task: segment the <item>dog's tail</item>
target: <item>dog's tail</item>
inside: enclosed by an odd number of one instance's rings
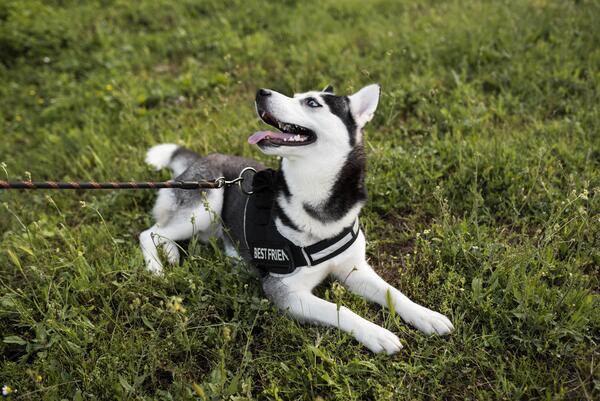
[[[173,144],[159,144],[149,149],[146,155],[145,162],[153,167],[157,170],[167,167],[171,169],[173,176],[176,177],[182,173],[193,163],[201,157],[196,153],[179,145]]]

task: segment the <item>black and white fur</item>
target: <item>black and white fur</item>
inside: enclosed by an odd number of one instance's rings
[[[256,107],[260,117],[272,125],[293,124],[313,134],[299,137],[307,143],[288,143],[267,138],[257,144],[264,153],[281,157],[276,204],[276,227],[280,233],[298,246],[307,246],[336,235],[356,220],[367,198],[365,186],[365,154],[363,147],[362,129],[372,117],[378,105],[380,89],[378,85],[369,85],[350,96],[337,96],[329,89],[298,94],[291,98],[271,90],[259,89],[256,99]],[[361,230],[355,243],[341,254],[316,266],[299,268],[293,274],[281,276],[269,274],[261,280],[264,292],[277,306],[298,320],[337,327],[351,334],[373,352],[396,353],[403,347],[395,334],[359,316],[350,310],[312,295],[312,290],[331,274],[351,291],[386,308],[388,293],[396,311],[405,321],[425,333],[449,334],[454,328],[449,318],[412,301],[398,290],[384,281],[370,266],[365,257],[365,238]],[[180,252],[173,241],[185,240],[195,235],[204,241],[214,235],[222,238],[227,256],[248,259],[250,255],[237,245],[242,244],[244,196],[237,187],[202,192],[171,189],[161,189],[152,213],[157,223],[140,235],[140,241],[147,269],[159,275],[164,268],[156,248],[161,247],[168,262],[177,266]],[[157,169],[169,167],[178,180],[212,179],[222,176],[235,179],[244,167],[264,168],[259,162],[234,156],[215,154],[202,157],[191,151],[173,144],[162,144],[149,149],[146,161]]]

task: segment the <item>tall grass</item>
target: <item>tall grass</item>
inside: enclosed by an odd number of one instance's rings
[[[237,270],[214,243],[205,246],[192,241],[185,262],[159,279],[145,273],[136,238],[149,224],[153,192],[1,192],[0,199],[0,382],[18,390],[8,397],[25,400],[92,399],[146,400],[219,399],[395,400],[436,399],[469,400],[591,400],[600,398],[600,299],[599,295],[600,235],[600,5],[594,1],[304,1],[265,2],[235,1],[62,1],[6,0],[0,6],[0,174],[10,179],[115,180],[166,178],[142,164],[145,148],[164,141],[181,143],[203,154],[216,151],[254,157],[276,166],[245,141],[260,125],[253,112],[254,92],[262,86],[289,93],[335,85],[337,93],[350,93],[367,83],[380,82],[383,89],[379,109],[365,133],[369,162],[369,201],[361,221],[369,242],[367,254],[380,273],[415,300],[450,316],[457,329],[449,338],[425,337],[402,323],[398,317],[344,291],[338,283],[325,283],[317,292],[398,333],[406,347],[395,357],[373,355],[339,330],[298,324],[277,312],[263,297],[257,282]]]

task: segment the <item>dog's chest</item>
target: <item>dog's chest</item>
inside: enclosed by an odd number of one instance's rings
[[[244,208],[244,241],[249,254],[251,263],[260,270],[267,273],[282,274],[289,274],[304,266],[317,266],[329,260],[342,253],[352,245],[358,236],[359,226],[356,218],[346,227],[341,226],[329,235],[321,237],[316,240],[309,239],[312,234],[304,235],[303,241],[296,241],[285,234],[284,228],[288,228],[299,234],[306,233],[303,226],[297,226],[287,215],[284,208],[290,213],[290,208],[279,204],[276,198],[278,197],[277,172],[268,169],[256,173],[253,180],[253,194],[247,197]],[[311,217],[302,216],[306,219]]]

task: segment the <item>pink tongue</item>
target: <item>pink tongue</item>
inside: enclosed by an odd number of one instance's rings
[[[279,132],[264,131],[260,131],[253,134],[253,135],[248,138],[248,143],[251,144],[256,144],[262,140],[268,137],[269,138],[281,139],[283,140],[293,135]]]

